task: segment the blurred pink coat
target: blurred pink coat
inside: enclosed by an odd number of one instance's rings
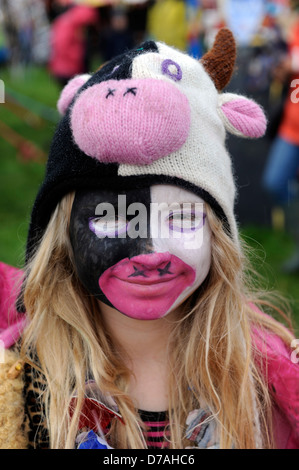
[[[253,331],[253,342],[256,347],[255,359],[264,377],[266,377],[273,404],[273,412],[274,440],[278,449],[299,449],[299,354],[298,360],[292,361],[292,353],[291,344],[289,349],[277,335],[254,328]]]
[[[96,24],[99,18],[97,10],[91,7],[79,5],[73,7],[62,14],[55,19],[52,25],[51,38],[51,54],[49,62],[49,67],[50,71],[54,76],[70,78],[77,74],[84,73],[85,44],[84,27]]]
[[[0,346],[4,346],[6,348],[13,346],[20,336],[23,331],[26,321],[26,316],[23,314],[19,314],[16,310],[15,305],[17,294],[23,274],[21,270],[0,262],[0,342]]]

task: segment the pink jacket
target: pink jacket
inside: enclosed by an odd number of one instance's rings
[[[0,346],[4,346],[6,348],[10,348],[20,337],[26,322],[26,318],[24,314],[19,314],[15,308],[15,303],[17,294],[22,276],[22,271],[6,264],[0,262]]]
[[[49,69],[53,75],[68,78],[70,78],[77,74],[84,73],[85,43],[84,32],[83,28],[86,26],[96,24],[98,17],[98,13],[95,8],[79,5],[73,7],[62,14],[53,22],[51,34],[51,55],[49,63]]]
[[[267,380],[270,392],[273,398],[273,404],[274,435],[277,449],[299,449],[299,362],[291,360],[292,349],[286,346],[280,338],[273,334],[268,332],[264,332],[255,328],[253,331],[253,340],[258,350],[261,354],[256,355],[256,361]],[[25,315],[18,314],[15,309],[15,301],[18,290],[18,282],[22,276],[22,271],[0,262],[0,339],[5,348],[10,348],[20,337],[25,326],[26,320]]]
[[[275,334],[254,329],[253,334],[253,340],[260,354],[256,359],[257,364],[259,365],[263,374],[267,379],[268,384],[274,404],[273,409],[274,439],[276,443],[276,447],[280,449],[299,449],[299,360],[292,363],[292,349],[287,347],[283,341]]]

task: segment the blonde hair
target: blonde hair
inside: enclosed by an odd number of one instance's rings
[[[273,319],[261,314],[250,306],[250,302],[261,305],[248,282],[246,259],[242,250],[226,233],[221,222],[207,205],[208,217],[212,232],[212,261],[209,275],[196,294],[189,298],[183,307],[184,312],[181,319],[174,324],[169,346],[169,412],[170,448],[182,448],[192,445],[185,437],[186,419],[189,412],[200,407],[203,402],[209,408],[218,424],[220,448],[242,448],[271,447],[273,440],[271,433],[271,401],[266,382],[255,365],[252,332],[253,325],[274,331],[289,345],[292,337],[288,330]],[[44,403],[51,448],[74,448],[87,377],[92,376],[102,393],[111,395],[117,403],[125,425],[118,420],[113,420],[108,438],[112,448],[146,448],[138,412],[127,393],[130,371],[125,367],[121,355],[103,325],[98,302],[86,292],[76,274],[68,233],[71,209],[74,195],[69,193],[56,207],[42,239],[27,267],[27,279],[24,295],[24,301],[30,322],[24,336],[23,353],[30,362],[37,353],[39,364],[48,384],[40,400]],[[76,393],[77,399],[71,419],[69,412],[71,399]]]

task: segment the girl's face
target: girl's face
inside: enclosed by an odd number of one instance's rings
[[[129,190],[120,194],[106,190],[80,191],[76,193],[71,214],[70,227],[70,237],[78,276],[89,293],[131,318],[149,320],[161,318],[176,308],[200,286],[208,274],[211,261],[211,232],[206,215],[204,201],[193,193],[172,185],[156,185],[146,188]]]

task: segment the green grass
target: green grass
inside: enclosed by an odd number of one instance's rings
[[[299,273],[293,274],[287,274],[283,273],[281,266],[286,259],[291,256],[294,247],[293,242],[285,232],[281,231],[276,231],[269,227],[249,226],[241,228],[241,236],[250,248],[249,257],[253,267],[262,279],[262,287],[269,292],[273,291],[283,296],[289,304],[296,330],[299,328]]]
[[[45,161],[42,157],[35,161],[25,161],[20,151],[0,136],[0,260],[16,266],[23,265],[24,248],[32,204],[44,173]],[[0,72],[0,77],[5,83],[5,104],[0,104],[0,121],[3,122],[19,135],[31,142],[36,146],[46,155],[48,151],[55,125],[52,112],[50,121],[38,117],[40,110],[44,111],[44,107],[55,110],[57,99],[59,95],[59,89],[43,68],[36,67],[26,70],[23,74],[12,76],[9,70],[5,69]],[[19,115],[20,110],[16,111],[6,107],[9,102],[10,89],[22,95],[25,104],[30,106],[28,111]]]
[[[0,260],[15,265],[22,263],[22,253],[23,253],[31,207],[44,171],[44,165],[36,163],[24,163],[19,160],[8,144],[0,140],[1,158],[0,169],[1,167],[0,188]]]
[[[35,196],[44,174],[45,161],[24,161],[17,150],[0,136],[0,261],[16,266],[22,266],[27,233],[31,209]],[[292,251],[292,241],[282,232],[275,232],[271,228],[250,226],[242,228],[242,235],[247,243],[251,248],[251,260],[257,271],[263,275],[266,280],[266,288],[270,290],[274,289],[279,291],[289,299],[294,315],[295,322],[299,326],[299,274],[293,276],[282,274],[279,267],[283,261]],[[60,90],[43,68],[35,67],[27,70],[23,75],[13,77],[7,69],[0,71],[0,78],[4,81],[7,91],[12,90],[29,98],[30,110],[38,113],[55,109]],[[54,129],[53,113],[49,113],[49,121],[38,118],[30,112],[21,117],[0,103],[0,121],[5,123],[25,138],[30,140],[47,154]]]

